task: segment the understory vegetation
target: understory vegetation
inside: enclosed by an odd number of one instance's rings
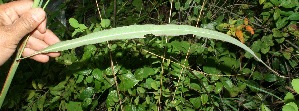
[[[28,59],[22,60],[3,105],[2,110],[28,110],[32,111],[43,110],[81,111],[85,110],[106,111],[144,111],[149,110],[158,111],[162,110],[195,111],[245,111],[249,110],[272,111],[298,111],[299,77],[299,29],[298,25],[299,17],[299,0],[170,0],[51,0],[46,9],[48,21],[46,25],[62,40],[70,40],[90,33],[117,27],[139,24],[172,24],[189,25],[218,31],[234,37],[252,49],[263,61],[280,74],[288,78],[282,78],[277,76],[261,63],[255,60],[249,53],[234,45],[222,41],[204,38],[198,39],[192,35],[163,37],[147,34],[144,39],[140,39],[109,41],[98,44],[84,46],[61,52],[61,56],[53,59],[49,62],[44,64]],[[13,58],[8,62],[0,67],[0,87],[2,87]],[[5,4],[11,0],[3,0]]]

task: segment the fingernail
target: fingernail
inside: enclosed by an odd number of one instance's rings
[[[44,19],[44,12],[38,9],[34,9],[32,16],[32,17],[35,21],[40,22]]]

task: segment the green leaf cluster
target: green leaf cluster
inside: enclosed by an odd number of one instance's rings
[[[298,19],[298,0],[270,0],[227,2],[220,0],[191,0],[175,1],[152,0],[148,1],[140,0],[118,0],[115,5],[113,1],[99,0],[97,9],[94,1],[88,0],[83,2],[67,0],[58,7],[65,12],[68,21],[66,26],[59,22],[60,13],[48,11],[48,27],[63,40],[67,40],[91,33],[103,30],[109,30],[115,23],[116,27],[138,24],[164,24],[169,23],[169,16],[171,24],[183,24],[216,30],[226,33],[232,28],[236,29],[244,23],[244,17],[248,18],[249,24],[254,30],[254,34],[243,31],[245,43],[264,61],[281,74],[291,78],[285,79],[280,78],[268,70],[248,53],[233,45],[224,42],[202,38],[198,39],[190,35],[178,36],[180,37],[146,35],[146,39],[123,40],[104,42],[99,44],[89,45],[63,51],[60,56],[45,64],[37,63],[28,59],[23,60],[17,72],[2,110],[69,110],[73,111],[98,110],[123,110],[127,111],[136,110],[144,111],[149,110],[170,110],[205,111],[222,110],[226,111],[233,110],[251,110],[274,111],[278,110],[289,111],[298,111],[298,79],[296,79],[298,71],[298,40],[299,34],[297,25]],[[10,65],[6,64],[0,67],[0,81],[1,87]],[[170,4],[174,5],[170,16]],[[113,10],[116,4],[117,9]]]

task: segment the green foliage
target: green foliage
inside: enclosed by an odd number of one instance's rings
[[[251,110],[274,111],[278,110],[289,111],[298,111],[298,79],[294,79],[298,71],[298,41],[299,33],[297,27],[298,17],[297,0],[277,0],[241,1],[237,2],[229,1],[214,1],[192,0],[174,1],[171,17],[169,14],[171,1],[155,0],[146,1],[142,0],[117,0],[116,13],[114,17],[114,1],[97,0],[102,19],[100,17],[95,2],[91,0],[79,1],[67,1],[59,6],[60,11],[65,9],[68,22],[66,26],[59,22],[59,13],[48,11],[48,27],[63,40],[73,39],[94,32],[110,29],[115,23],[117,27],[138,24],[163,24],[170,23],[175,24],[196,25],[213,30],[217,30],[235,37],[236,31],[241,29],[244,39],[244,44],[250,47],[259,57],[282,75],[292,77],[288,79],[282,79],[266,69],[263,65],[253,59],[250,54],[233,45],[223,42],[203,38],[197,39],[190,35],[186,35],[178,37],[169,36],[165,37],[157,37],[153,35],[146,35],[146,39],[122,40],[105,42],[98,44],[84,46],[62,52],[61,56],[56,58],[45,64],[37,63],[28,59],[22,60],[4,104],[3,110],[69,110],[73,111],[92,110],[163,110],[186,110],[190,111],[205,110]],[[0,67],[0,83],[3,83],[9,64],[8,63]],[[247,30],[246,26],[253,27],[254,34]],[[247,24],[243,17],[249,18]],[[199,24],[196,23],[199,18]]]
[[[299,90],[298,83],[299,85],[299,79],[293,79],[291,83],[293,88],[293,89],[296,91],[292,93],[290,92],[287,93],[284,98],[285,105],[282,107],[282,111],[297,111],[298,109],[298,105],[299,105],[298,101],[293,94],[293,93],[298,94]]]

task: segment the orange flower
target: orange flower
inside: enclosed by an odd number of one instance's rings
[[[249,18],[244,18],[244,24],[247,25],[248,25],[249,20],[247,19]]]
[[[242,33],[242,31],[237,29],[235,33],[239,40],[243,43],[244,43],[243,31]]]
[[[253,36],[254,33],[254,29],[250,26],[246,26],[246,31],[250,32]]]

